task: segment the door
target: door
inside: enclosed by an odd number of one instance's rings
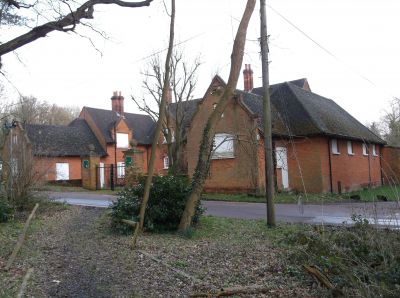
[[[69,180],[69,164],[67,163],[56,163],[56,180]]]
[[[100,185],[100,189],[104,189],[105,183],[105,167],[104,163],[100,163],[99,166]]]
[[[287,153],[287,149],[284,147],[276,147],[275,152],[276,150],[276,168],[281,169],[282,179],[282,184],[284,189],[288,189],[289,187],[289,179],[288,170]]]

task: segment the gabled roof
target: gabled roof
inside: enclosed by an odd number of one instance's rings
[[[289,81],[289,83],[293,84],[301,88],[305,88],[303,87],[309,88],[308,82],[306,78],[301,78],[303,79],[300,79]],[[270,85],[270,92],[272,93],[281,87],[285,82],[281,83],[279,83]],[[263,94],[263,87],[252,88],[251,93],[253,93],[262,96]]]
[[[183,126],[186,127],[190,126],[191,121],[195,112],[196,112],[198,104],[202,101],[202,97],[197,99],[190,100],[182,102],[181,103],[181,104],[183,108]],[[171,116],[175,118],[177,110],[178,104],[176,103],[171,103],[169,106],[169,112]]]
[[[129,128],[131,129],[133,134],[133,138],[137,140],[139,144],[151,144],[152,140],[155,123],[150,116],[146,115],[129,113],[124,113],[124,119]],[[113,143],[114,140],[111,134],[113,127],[120,118],[120,114],[119,116],[115,111],[92,108],[88,107],[83,107],[89,114],[104,137],[107,143]]]
[[[92,145],[96,154],[103,157],[106,153],[101,146],[84,119],[76,119],[67,126],[46,125],[32,124],[26,125],[25,129],[28,137],[32,145],[34,155],[39,156],[49,156],[53,157],[58,156],[87,156],[90,152],[90,147]]]
[[[332,100],[306,90],[291,82],[287,82],[278,85],[271,90],[272,128],[273,134],[287,136],[300,136],[323,135],[366,141],[381,144],[385,143],[383,140],[372,132]],[[262,124],[262,97],[256,94],[251,94],[241,91],[243,102],[248,107],[251,112],[260,116],[260,121]],[[259,129],[263,129],[261,124]]]

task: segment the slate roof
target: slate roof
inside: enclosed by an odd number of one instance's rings
[[[151,144],[152,140],[153,132],[156,124],[151,117],[147,115],[128,113],[124,113],[124,119],[129,127],[133,133],[133,138],[137,140],[139,144]],[[84,107],[84,108],[89,114],[97,126],[104,136],[107,143],[113,143],[114,141],[111,134],[111,130],[120,117],[116,112],[109,110],[98,109],[94,108]]]
[[[196,112],[198,104],[202,101],[202,97],[197,99],[190,100],[183,102],[182,101],[183,107],[183,114],[184,118],[183,119],[183,123],[184,127],[186,127],[190,126],[191,121],[195,112]],[[175,117],[176,113],[177,105],[178,107],[177,103],[171,103],[169,106],[169,111],[172,116]]]
[[[48,156],[52,157],[59,156],[87,156],[90,152],[89,147],[91,143],[94,147],[94,152],[101,156],[105,156],[106,154],[84,119],[76,119],[68,126],[44,125],[34,124],[30,124],[25,127],[28,137],[32,145],[34,155],[41,156]]]
[[[271,93],[272,131],[274,135],[289,136],[301,136],[324,135],[366,141],[379,144],[386,144],[383,140],[372,132],[332,100],[306,90],[291,82],[286,82],[272,88]],[[263,130],[262,125],[262,97],[257,95],[241,91],[238,91],[242,96],[244,103],[252,113],[257,114],[261,117],[260,124],[260,129]]]
[[[289,81],[289,83],[293,84],[301,88],[307,83],[307,79],[305,78],[301,78],[303,79],[300,79]],[[272,93],[278,89],[283,85],[286,83],[284,82],[282,83],[281,83],[270,85],[270,92]],[[253,93],[262,96],[263,94],[263,87],[252,88],[251,93]]]

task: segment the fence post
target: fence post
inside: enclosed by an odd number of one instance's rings
[[[115,187],[114,172],[114,164],[111,164],[110,169],[110,178],[111,190],[114,191]]]

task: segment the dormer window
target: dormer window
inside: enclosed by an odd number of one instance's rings
[[[117,148],[129,148],[129,135],[125,133],[118,133],[117,132],[116,137]]]

